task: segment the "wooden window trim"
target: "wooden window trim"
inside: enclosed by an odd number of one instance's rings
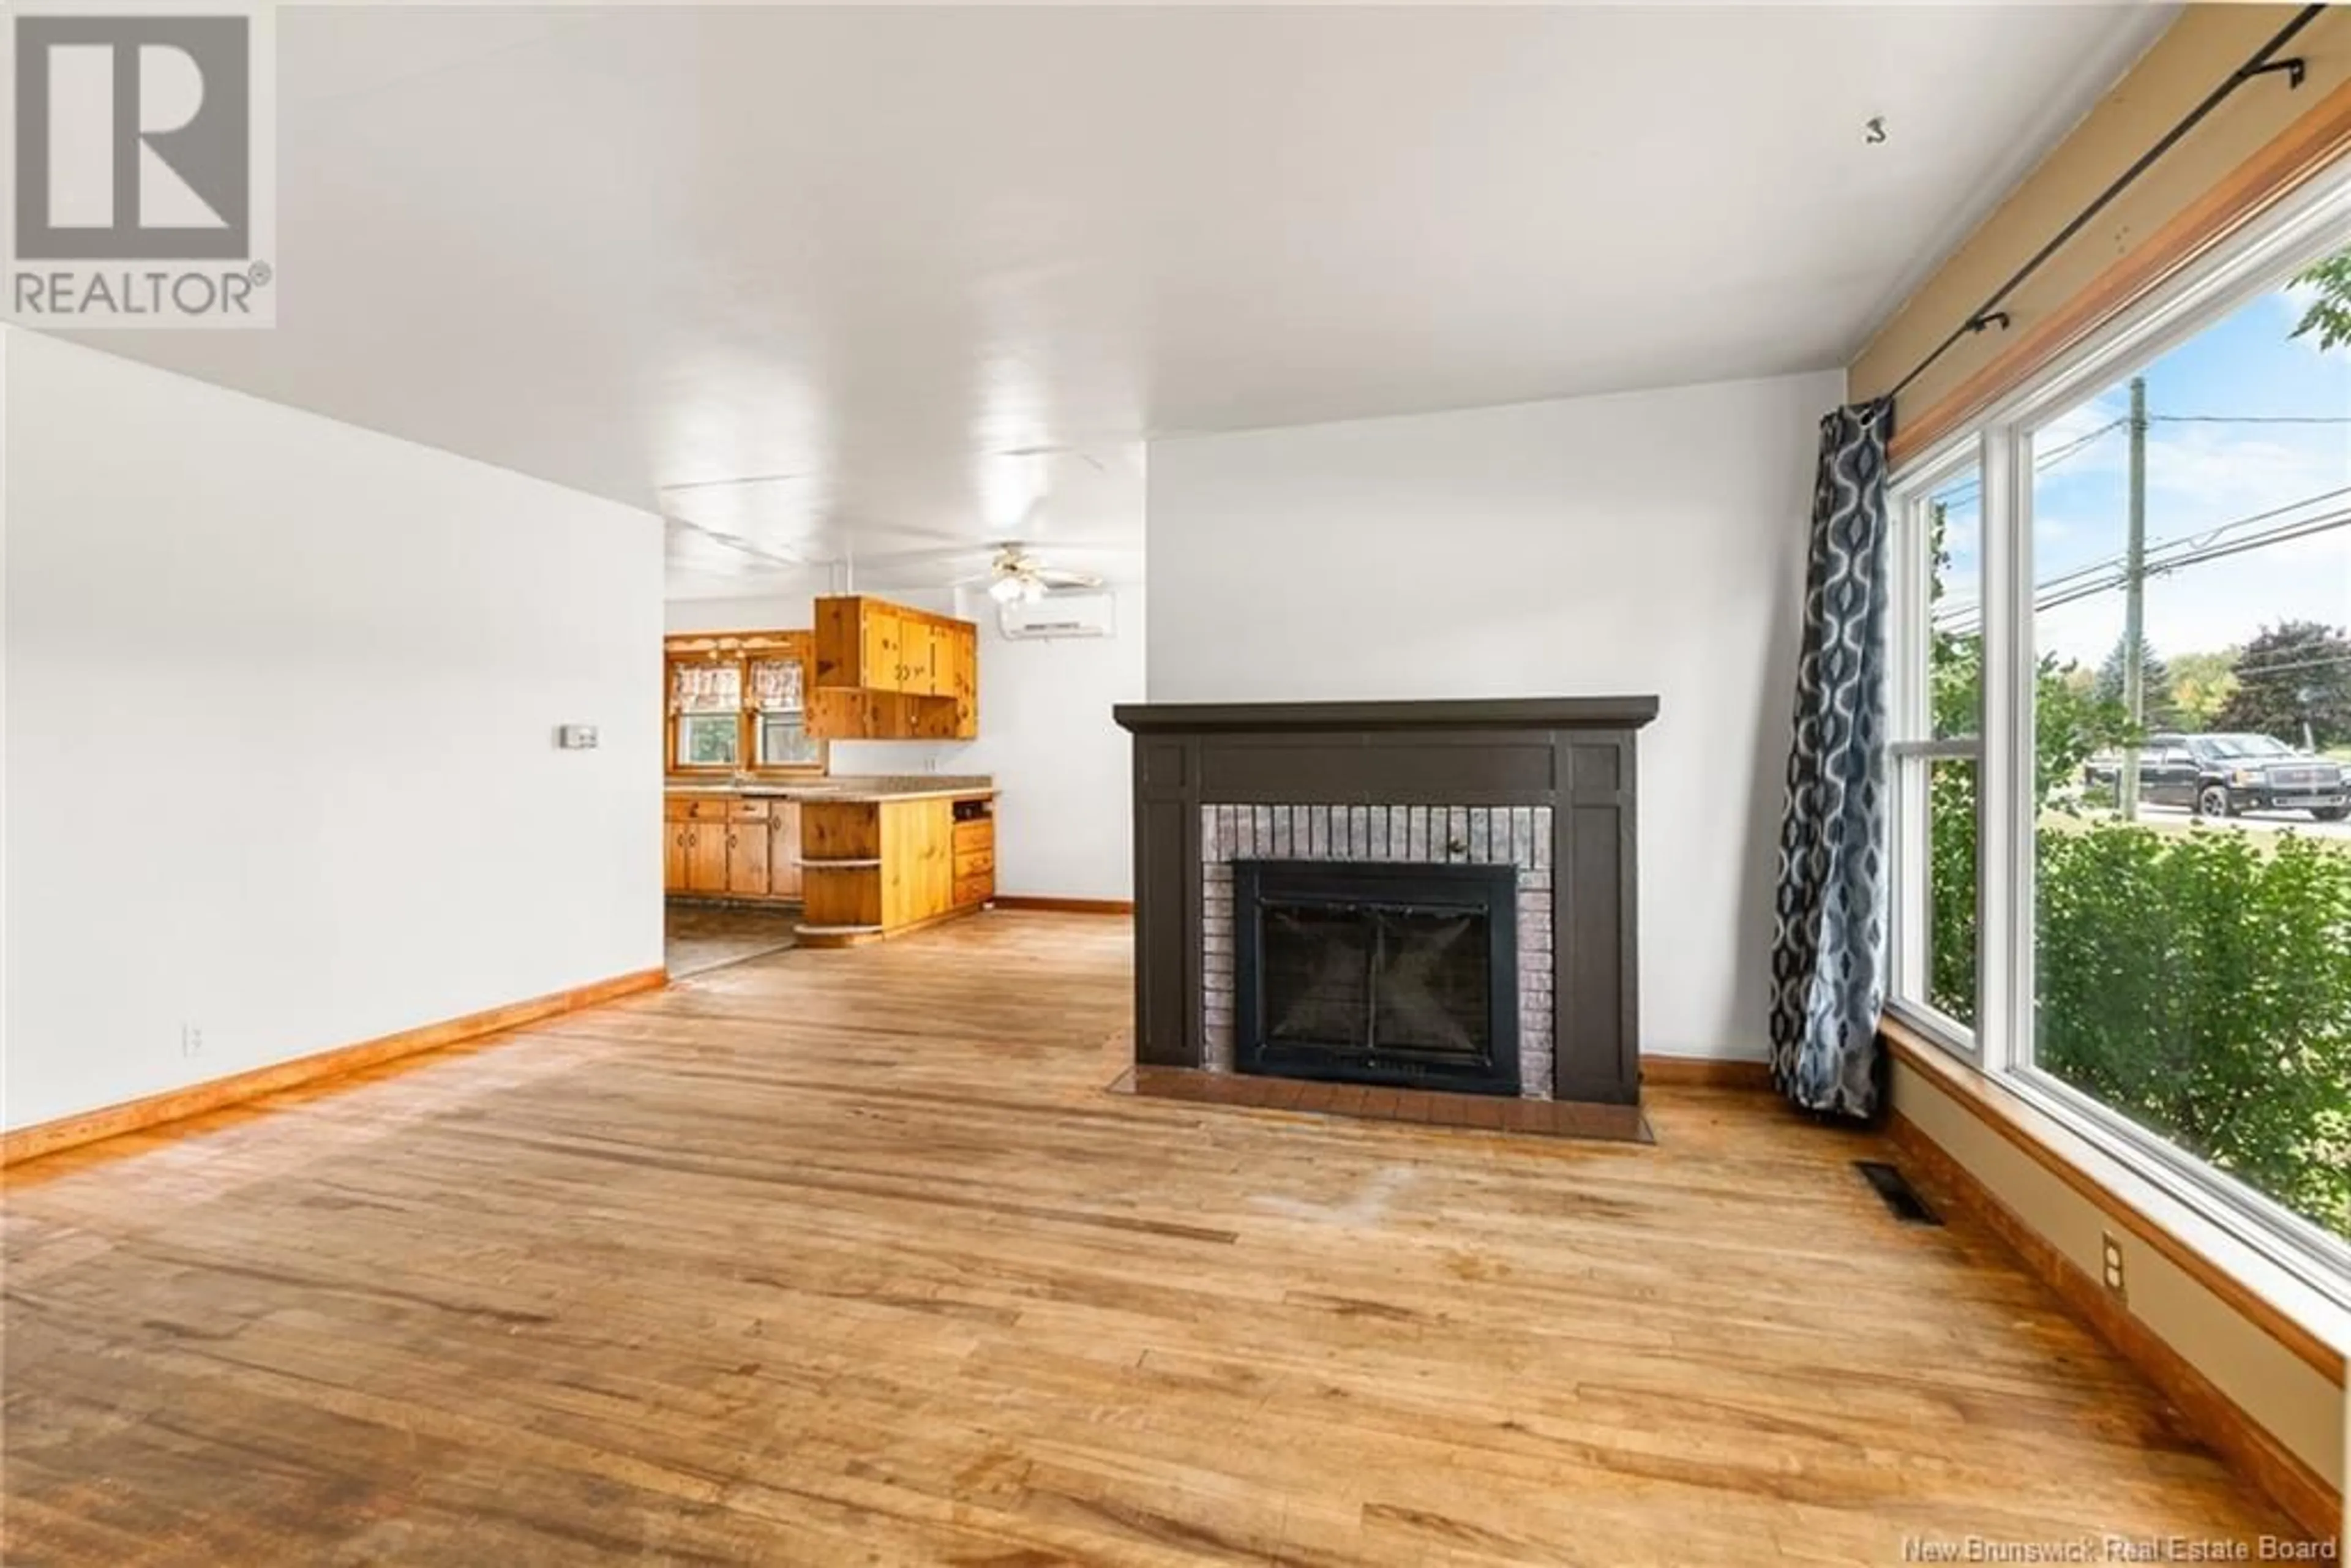
[[[2346,83],[2141,243],[2037,320],[2021,320],[2014,341],[1921,412],[1900,411],[1888,464],[1896,468],[1931,451],[2216,247],[2323,175],[2351,151],[2351,83]]]
[[[662,692],[664,773],[672,780],[703,782],[737,778],[778,781],[826,777],[830,770],[830,742],[819,737],[817,761],[799,766],[760,766],[757,760],[758,712],[748,705],[750,661],[760,658],[797,658],[802,666],[804,714],[812,710],[815,695],[813,632],[791,630],[748,630],[671,634],[665,638]],[[737,765],[727,766],[684,764],[677,757],[678,716],[671,707],[672,667],[681,664],[701,665],[731,663],[737,665],[746,700],[737,712]]]
[[[2313,1291],[2114,1158],[1983,1072],[1890,1014],[1881,1021],[1880,1035],[1896,1059],[1925,1078],[1965,1111],[2337,1386],[2346,1385],[2346,1351],[2321,1337],[2304,1320],[2325,1311]]]

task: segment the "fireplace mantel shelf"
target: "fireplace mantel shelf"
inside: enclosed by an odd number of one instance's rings
[[[1270,731],[1377,732],[1386,730],[1478,729],[1546,730],[1573,729],[1635,730],[1656,718],[1659,704],[1656,695],[1593,695],[1515,698],[1226,704],[1164,703],[1119,705],[1113,709],[1115,723],[1135,734]]]

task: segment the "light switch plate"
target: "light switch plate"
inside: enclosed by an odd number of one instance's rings
[[[558,747],[566,749],[592,749],[599,746],[599,735],[596,726],[571,724],[559,727],[557,733]]]

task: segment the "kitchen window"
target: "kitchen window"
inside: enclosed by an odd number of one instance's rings
[[[807,733],[804,663],[798,657],[755,658],[748,663],[752,708],[756,716],[756,757],[761,768],[806,768],[822,764],[822,743]]]
[[[687,768],[734,768],[741,760],[742,667],[739,662],[713,660],[673,663],[671,666],[672,706],[675,727],[674,758],[677,767]]]
[[[681,715],[678,753],[681,765],[689,768],[733,768],[739,762],[738,723],[734,715],[688,714]]]
[[[2351,181],[2288,204],[2231,249],[2209,256],[1961,434],[1907,464],[1892,486],[1892,1011],[2322,1291],[2351,1303],[2351,290],[2324,279],[2351,277]]]
[[[822,773],[828,762],[826,742],[810,733],[807,633],[761,632],[678,635],[667,643],[667,765],[671,773]]]

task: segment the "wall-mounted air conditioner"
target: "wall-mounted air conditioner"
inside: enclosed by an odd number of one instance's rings
[[[1034,599],[1020,599],[999,606],[999,624],[1004,636],[1009,640],[1102,637],[1114,634],[1114,595],[1102,589],[1050,591]]]

